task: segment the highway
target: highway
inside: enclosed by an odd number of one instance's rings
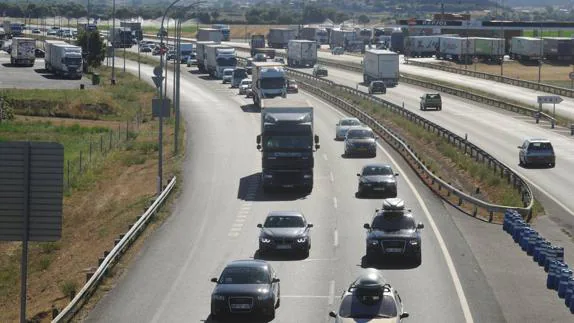
[[[260,154],[255,147],[255,137],[258,133],[259,115],[250,108],[249,102],[218,81],[182,72],[182,109],[188,130],[187,155],[184,165],[183,189],[173,213],[147,242],[125,275],[88,316],[87,322],[116,322],[129,320],[135,322],[195,322],[208,319],[210,295],[213,286],[209,279],[218,275],[227,262],[234,259],[254,257],[257,246],[257,225],[270,210],[300,209],[315,226],[312,230],[313,244],[309,259],[272,258],[272,265],[277,269],[281,283],[281,304],[274,322],[329,322],[328,311],[334,309],[339,296],[360,271],[365,248],[363,223],[368,222],[375,208],[380,207],[380,200],[355,198],[357,170],[372,159],[342,159],[342,143],[333,141],[334,127],[341,114],[321,101],[302,93],[315,107],[316,132],[321,138],[321,149],[316,153],[315,188],[307,199],[289,195],[263,196],[258,189],[258,173],[260,169]],[[544,288],[544,273],[517,249],[496,225],[473,228],[466,238],[458,227],[468,231],[467,217],[448,207],[422,185],[401,158],[381,142],[376,160],[392,164],[399,173],[399,195],[413,211],[417,220],[424,223],[423,242],[423,264],[417,268],[388,265],[381,268],[388,279],[399,291],[413,322],[518,322],[528,318],[551,318],[560,321],[571,317],[559,300]],[[497,250],[508,254],[503,258],[484,247],[488,243],[467,243],[467,238],[480,239],[482,234],[497,242]],[[474,254],[480,259],[522,269],[519,274],[480,264]],[[504,282],[522,287],[523,296],[495,287]],[[142,68],[142,76],[152,77],[151,67]],[[137,64],[129,62],[126,68],[137,72]]]

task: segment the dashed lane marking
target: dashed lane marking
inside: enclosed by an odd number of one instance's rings
[[[338,247],[339,241],[338,235],[338,231],[339,230],[335,229],[333,235],[333,245],[334,247]]]
[[[331,280],[329,284],[329,288],[328,303],[329,305],[333,305],[334,301],[335,285],[335,281],[333,280]]]
[[[333,182],[334,182],[334,175],[331,171],[330,173],[330,181]]]

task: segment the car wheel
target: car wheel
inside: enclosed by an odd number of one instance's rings
[[[554,168],[555,167],[555,163],[551,163],[549,164],[550,168]]]
[[[274,320],[275,316],[275,307],[272,307],[272,308],[269,314],[267,314],[266,319],[270,321]]]
[[[301,256],[304,258],[308,258],[310,254],[310,250],[307,248],[305,249],[301,252]]]

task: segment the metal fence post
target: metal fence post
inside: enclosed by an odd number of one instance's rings
[[[79,172],[81,175],[82,171],[82,151],[80,151],[79,158]]]
[[[100,153],[103,153],[103,135],[101,135],[100,138]]]
[[[113,131],[110,131],[110,136],[109,147],[108,151],[111,150],[112,146]]]
[[[129,138],[129,120],[130,119],[126,120],[126,142]]]
[[[89,141],[90,139],[89,152],[89,163],[91,163],[92,155],[92,142],[90,137]]]
[[[67,185],[69,189],[70,186],[70,161],[68,158],[67,163]]]

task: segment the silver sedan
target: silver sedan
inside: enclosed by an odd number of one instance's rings
[[[349,128],[356,126],[360,126],[362,125],[360,121],[356,118],[342,118],[336,125],[336,131],[335,140],[342,140],[344,139]]]

